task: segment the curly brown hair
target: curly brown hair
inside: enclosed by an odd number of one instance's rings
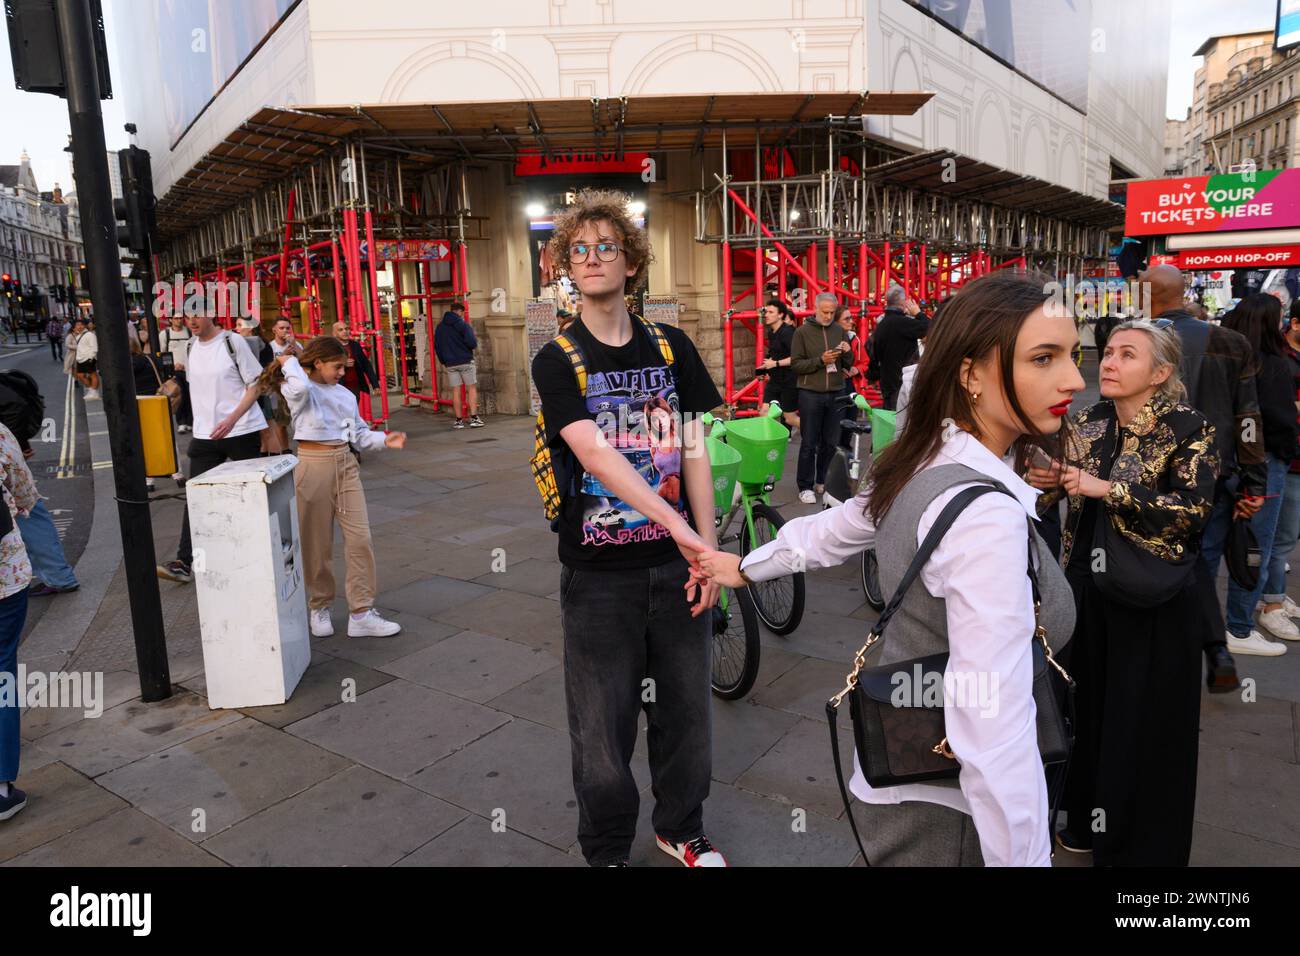
[[[569,250],[577,235],[587,223],[601,221],[610,223],[624,251],[629,267],[636,266],[636,272],[625,280],[624,294],[632,294],[640,290],[646,282],[649,265],[654,259],[647,232],[637,227],[627,209],[629,196],[621,191],[586,188],[577,193],[575,202],[555,217],[552,236],[548,245],[552,262],[567,273],[572,273]]]

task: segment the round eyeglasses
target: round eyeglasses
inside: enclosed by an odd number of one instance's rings
[[[571,246],[569,251],[570,255],[570,261],[574,264],[579,264],[586,261],[593,249],[599,262],[611,262],[616,259],[621,249],[617,244],[605,242],[593,244],[579,243]]]

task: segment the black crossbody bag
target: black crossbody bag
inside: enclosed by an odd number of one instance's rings
[[[939,541],[970,502],[991,492],[1010,494],[990,485],[978,485],[961,490],[943,509],[903,575],[896,590],[855,657],[845,688],[827,702],[826,711],[837,779],[847,817],[865,864],[870,865],[851,810],[838,748],[837,708],[848,695],[855,750],[864,776],[873,788],[957,778],[961,768],[949,746],[945,730],[943,693],[936,700],[921,687],[942,686],[949,655],[947,651],[871,668],[865,667],[865,655],[876,644]],[[1074,681],[1053,657],[1038,616],[1041,599],[1034,559],[1034,532],[1031,524],[1028,528],[1027,574],[1030,580],[1035,612],[1035,627],[1029,637],[1033,659],[1033,685],[1039,750],[1045,765],[1064,764],[1050,812],[1053,830],[1073,740],[1073,707]],[[914,684],[910,700],[895,703],[895,674],[906,673]],[[912,675],[921,674],[920,688]]]

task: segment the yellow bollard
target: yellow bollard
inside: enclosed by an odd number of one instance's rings
[[[166,396],[137,396],[146,476],[151,477],[168,477],[178,471],[177,463],[178,457],[169,401]]]

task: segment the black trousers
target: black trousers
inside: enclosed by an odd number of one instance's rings
[[[798,391],[801,439],[797,468],[797,485],[800,491],[813,490],[814,484],[824,484],[829,464],[834,455],[839,437],[841,413],[836,407],[839,396],[836,392],[818,392],[800,387]]]
[[[260,457],[260,431],[250,433],[218,440],[202,439],[192,439],[188,451],[190,478],[196,477],[227,461],[238,461]],[[188,512],[186,508],[183,520],[182,534],[176,557],[188,566],[194,562]]]
[[[585,859],[595,867],[626,860],[634,839],[639,806],[639,789],[630,769],[641,710],[646,710],[648,755],[655,805],[651,821],[658,836],[681,843],[703,834],[703,804],[709,793],[711,772],[711,613],[692,618],[684,590],[688,568],[683,558],[653,568],[603,571],[562,569],[560,590],[564,641],[565,686],[572,751],[572,772],[579,817],[578,836]]]
[[[62,361],[64,354],[64,347],[63,338],[56,336],[50,336],[49,341],[53,358],[57,361]]]
[[[1094,866],[1187,866],[1191,849],[1197,776],[1201,688],[1201,632],[1195,625],[1200,607],[1193,593],[1199,581],[1163,605],[1146,610],[1121,606],[1102,596],[1086,573],[1067,572],[1076,598],[1077,624],[1062,660],[1076,681],[1076,738],[1063,801],[1071,834],[1092,840]]]

